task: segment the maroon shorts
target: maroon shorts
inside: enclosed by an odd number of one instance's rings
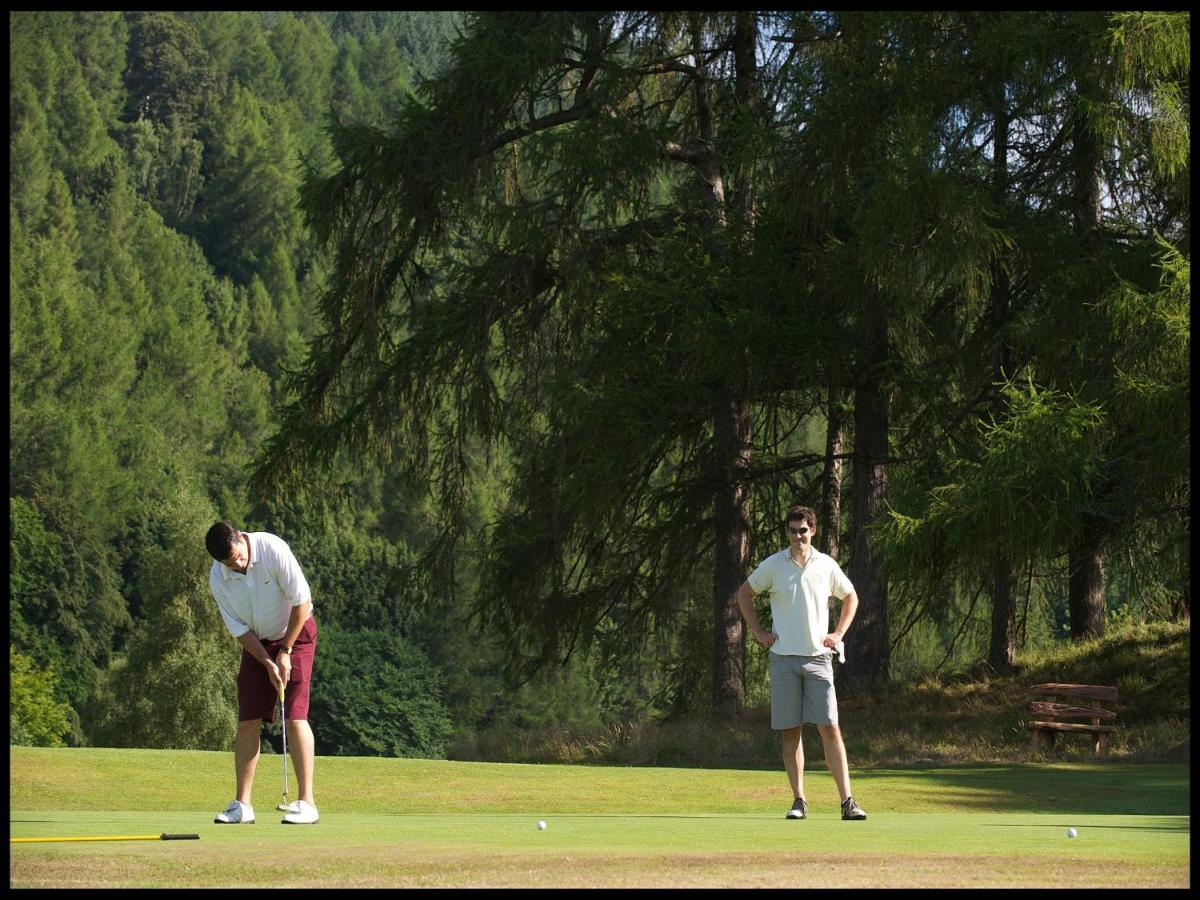
[[[243,648],[237,681],[238,689],[238,721],[259,719],[274,721],[279,709],[278,696],[265,667]],[[316,616],[310,616],[293,644],[290,676],[285,688],[285,718],[290,719],[308,719],[310,684],[317,640]],[[282,641],[262,640],[269,657],[274,660],[283,645]]]

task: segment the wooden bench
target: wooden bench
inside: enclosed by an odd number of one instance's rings
[[[1116,711],[1102,707],[1101,702],[1115,706],[1118,692],[1117,687],[1079,684],[1046,683],[1033,686],[1030,691],[1029,711],[1033,717],[1025,726],[1032,731],[1033,751],[1038,752],[1044,747],[1053,747],[1056,734],[1060,732],[1086,733],[1095,735],[1094,751],[1099,755],[1107,755],[1109,747],[1109,734],[1116,732]],[[1070,720],[1089,720],[1082,723]]]

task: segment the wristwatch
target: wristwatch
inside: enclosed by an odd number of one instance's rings
[[[292,653],[292,646],[285,646],[280,648],[280,652],[290,654]]]

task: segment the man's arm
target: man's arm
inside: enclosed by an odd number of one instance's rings
[[[291,608],[288,627],[283,640],[283,644],[288,647],[292,646],[310,615],[312,607],[311,600],[299,605],[295,605]]]
[[[837,627],[822,640],[822,645],[831,648],[836,648],[837,644],[843,640],[846,633],[855,616],[858,605],[858,599],[855,591],[851,590],[841,601],[841,610]]]
[[[760,625],[753,602],[755,595],[747,580],[738,590],[735,598],[742,615],[755,639],[766,647],[769,647],[778,640],[778,635],[772,632],[766,632]]]
[[[279,668],[269,655],[258,637],[253,630],[249,630],[237,638],[242,647],[266,669],[273,685],[277,691],[281,690],[283,685],[286,681],[286,674],[281,675]]]
[[[288,628],[282,641],[284,647],[291,648],[309,617],[312,607],[311,600],[306,602],[292,607],[290,612]],[[278,667],[280,671],[281,680],[280,684],[285,684],[289,678],[291,666],[291,655],[281,651],[277,656]]]

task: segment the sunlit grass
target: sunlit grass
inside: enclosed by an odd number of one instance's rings
[[[232,788],[232,754],[194,751],[12,748],[10,826],[14,837],[198,832],[199,842],[16,844],[10,848],[10,885],[21,887],[638,887],[812,886],[823,887],[1186,887],[1189,876],[1189,769],[1179,764],[1102,763],[971,766],[856,771],[853,789],[870,813],[866,823],[841,822],[836,790],[827,772],[811,772],[806,780],[811,819],[798,823],[783,819],[791,798],[781,773],[757,770],[506,764],[371,758],[320,758],[316,761],[321,824],[310,828],[281,827],[273,807],[281,785],[273,766],[260,769],[254,798],[260,819],[255,826],[221,827],[210,822]],[[1064,837],[1068,825],[1080,830],[1076,841]],[[535,829],[538,818],[550,823],[545,832]]]
[[[514,813],[537,809],[554,813],[671,814],[675,813],[768,814],[785,809],[791,802],[782,770],[546,765],[355,757],[317,757],[316,772],[317,802],[323,813]],[[855,794],[878,808],[932,813],[959,810],[961,792],[995,800],[972,805],[971,811],[1045,812],[1044,798],[1053,794],[1061,811],[1187,815],[1189,770],[1181,764],[1087,763],[1039,763],[867,769],[852,772]],[[233,752],[11,747],[10,810],[35,810],[203,812],[208,820],[229,801],[233,784]],[[282,789],[281,772],[264,756],[254,785],[254,807],[272,811]],[[838,796],[829,773],[817,769],[806,777],[811,803],[836,809]],[[930,787],[952,787],[951,795]]]

